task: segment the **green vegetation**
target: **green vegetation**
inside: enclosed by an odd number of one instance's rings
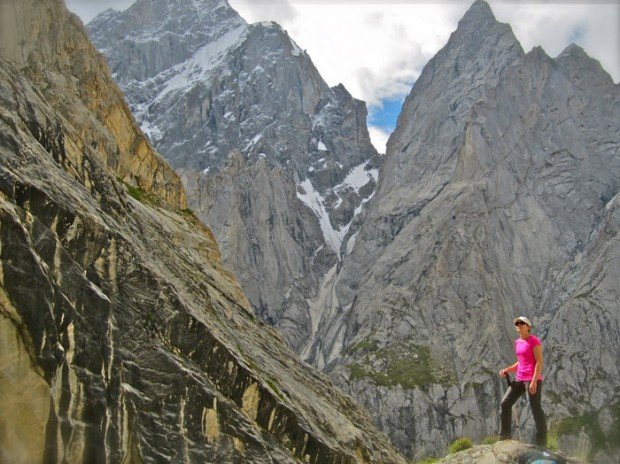
[[[118,182],[125,186],[127,192],[131,197],[144,204],[157,206],[161,206],[162,200],[157,196],[153,194],[146,191],[139,187],[130,185],[119,178],[116,178]]]
[[[551,424],[548,429],[547,444],[547,448],[553,452],[557,452],[559,449],[559,438],[557,432],[557,428],[555,424]]]
[[[146,205],[159,207],[174,211],[183,216],[191,223],[194,223],[199,220],[196,214],[191,208],[179,209],[168,206],[159,196],[148,192],[141,188],[130,184],[117,177],[117,181],[124,186],[128,194],[133,198]]]
[[[421,461],[417,461],[417,463],[415,464],[433,464],[437,462],[438,460],[438,458],[428,458]]]
[[[492,435],[494,436],[489,436],[484,438],[482,442],[483,444],[488,445],[492,445],[496,443],[499,439],[500,438],[496,435]]]
[[[259,368],[255,361],[250,358],[244,356],[244,359],[251,368],[255,370],[258,370]]]
[[[279,398],[283,400],[285,399],[284,395],[278,387],[274,380],[272,378],[268,378],[267,377],[266,382],[272,390]]]
[[[549,430],[548,447],[553,450],[557,450],[560,437],[564,435],[572,435],[577,436],[581,433],[586,433],[589,439],[591,447],[590,452],[590,458],[597,454],[600,450],[606,450],[610,451],[620,447],[620,403],[615,403],[610,406],[613,422],[610,429],[607,434],[598,422],[596,412],[587,412],[583,414],[563,418],[558,421],[551,424]]]
[[[181,209],[180,212],[181,213],[186,216],[189,216],[193,218],[196,218],[196,214],[195,213],[192,209],[187,208],[185,209]]]
[[[589,414],[578,416],[566,417],[557,422],[557,431],[559,436],[566,435],[571,435],[577,434],[583,429],[591,429],[594,425],[594,418]]]
[[[371,374],[364,366],[357,364],[351,364],[347,366],[350,370],[349,380],[354,380],[366,377],[368,377],[372,376],[372,372]]]
[[[549,392],[545,392],[545,394],[550,400],[553,404],[561,404],[562,402],[562,396],[559,394],[553,391],[547,391]]]
[[[583,430],[590,438],[592,449],[599,449],[605,446],[607,440],[604,432],[598,423],[594,414],[592,413],[588,413],[583,415],[563,418],[557,424],[557,433],[558,437],[564,435],[577,435]]]
[[[397,344],[379,349],[376,341],[362,341],[352,347],[350,353],[369,351],[363,356],[363,363],[354,363],[349,365],[350,372],[349,379],[354,380],[368,377],[375,385],[386,386],[394,386],[399,384],[404,388],[410,389],[427,386],[436,383],[452,386],[456,381],[454,374],[446,367],[446,363],[432,356],[430,347],[410,344]]]
[[[363,340],[348,348],[346,353],[351,354],[361,351],[377,351],[378,347],[378,342],[375,340]]]
[[[453,454],[473,447],[473,443],[470,439],[466,437],[462,437],[454,441],[448,448],[448,453]]]
[[[620,447],[620,403],[616,403],[610,407],[613,419],[613,424],[608,438],[610,443],[616,447]]]
[[[251,358],[245,355],[240,345],[237,343],[236,345],[237,351],[241,356],[242,358],[249,367],[254,370],[259,370],[259,368],[256,362]]]

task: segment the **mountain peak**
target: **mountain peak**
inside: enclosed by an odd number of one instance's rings
[[[466,24],[471,23],[482,24],[490,22],[497,22],[494,14],[491,8],[487,2],[483,0],[476,0],[470,7],[465,14],[459,23],[459,28],[461,25],[461,23]]]
[[[126,23],[125,34],[141,35],[158,32],[161,28],[171,29],[175,33],[184,33],[213,27],[214,23],[226,22],[245,23],[233,8],[232,9],[226,0],[137,0],[121,16]],[[95,17],[89,25],[89,29],[97,29],[99,24],[109,19],[111,13],[107,10]],[[182,26],[186,29],[175,30]],[[179,23],[176,29],[171,24],[175,25]]]
[[[448,42],[428,63],[416,84],[417,87],[425,83],[431,84],[438,72],[445,76],[457,76],[468,74],[485,72],[492,68],[505,67],[524,54],[523,50],[512,30],[510,25],[497,21],[488,3],[483,0],[476,0],[458,23],[457,29],[452,33]],[[440,67],[444,67],[443,71],[437,71]]]
[[[590,58],[583,48],[578,45],[574,43],[569,44],[558,56],[558,58],[566,57],[570,56],[577,57],[585,57]]]
[[[573,43],[568,46],[553,60],[562,67],[573,80],[585,80],[591,83],[596,82],[605,85],[613,84],[613,79],[601,65],[599,61],[592,57],[581,47]]]
[[[122,13],[112,14],[101,13],[88,24],[91,39],[99,49],[112,48],[121,37],[124,48],[113,55],[107,56],[110,66],[114,71],[117,81],[122,83],[154,77],[161,72],[187,60],[202,49],[202,53],[199,58],[207,61],[222,54],[228,45],[232,44],[238,36],[248,28],[247,24],[225,0],[139,0]],[[148,61],[147,56],[157,53],[157,59]],[[137,52],[138,44],[142,44],[142,49]],[[153,47],[153,43],[160,43],[159,47]]]
[[[468,10],[466,14],[478,14],[478,15],[482,14],[494,17],[492,10],[489,4],[484,0],[475,0],[472,4]]]
[[[462,45],[467,44],[475,49],[481,48],[485,45],[495,49],[512,49],[516,44],[518,49],[522,50],[510,26],[497,20],[491,8],[487,2],[483,0],[476,0],[470,7],[458,23],[458,27],[451,37],[449,43]]]

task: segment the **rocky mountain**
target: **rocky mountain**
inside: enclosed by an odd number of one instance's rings
[[[275,23],[245,24],[226,3],[205,0],[162,2],[140,0],[126,12],[107,12],[88,25],[90,33],[107,58],[144,130],[177,170],[188,190],[189,205],[212,227],[222,245],[223,260],[234,269],[259,315],[278,328],[296,351],[321,368],[362,403],[399,448],[415,458],[441,453],[454,438],[464,435],[479,439],[497,432],[498,406],[504,387],[495,373],[514,358],[512,317],[529,314],[545,347],[545,408],[567,447],[582,428],[591,436],[591,458],[603,462],[618,453],[612,446],[620,429],[619,369],[620,311],[616,289],[620,274],[618,239],[618,186],[620,182],[619,89],[599,64],[574,45],[553,59],[538,47],[526,54],[508,25],[499,23],[485,1],[474,2],[445,47],[429,62],[405,102],[385,158],[377,158],[367,139],[364,105],[352,99],[343,87],[327,88],[306,54]]]
[[[474,446],[466,450],[450,454],[443,458],[435,461],[435,464],[461,464],[482,463],[505,464],[511,464],[523,462],[532,462],[524,460],[536,452],[543,454],[539,457],[539,462],[574,464],[584,464],[584,461],[568,457],[548,451],[535,448],[536,447],[512,440],[508,441],[501,441],[491,444]]]
[[[135,115],[156,148],[167,158],[180,175],[186,187],[190,207],[212,228],[221,246],[224,262],[235,272],[253,307],[264,320],[277,327],[292,348],[303,353],[318,322],[313,309],[324,279],[347,251],[347,239],[354,234],[357,222],[353,221],[373,194],[382,159],[371,145],[367,131],[365,103],[353,99],[343,86],[328,88],[309,58],[277,24],[268,22],[249,25],[223,0],[139,0],[124,12],[105,11],[87,26],[94,43],[107,57],[115,78],[123,90]]]
[[[0,404],[0,462],[15,463],[52,462],[110,462],[405,463],[362,410],[330,384],[326,377],[295,358],[272,328],[258,321],[233,275],[222,265],[219,250],[211,232],[188,210],[184,190],[176,174],[152,148],[135,123],[103,59],[90,43],[79,19],[66,10],[61,0],[7,0],[0,2]]]
[[[457,436],[480,438],[497,433],[499,401],[503,388],[496,372],[514,359],[512,318],[519,314],[531,316],[545,347],[545,407],[558,433],[569,434],[583,426],[593,441],[592,456],[616,453],[620,420],[620,374],[617,361],[620,357],[620,305],[617,291],[620,274],[618,231],[620,223],[620,89],[605,71],[579,47],[572,45],[554,59],[538,47],[525,54],[508,25],[499,23],[486,3],[479,0],[472,5],[445,46],[427,65],[404,103],[396,129],[389,141],[376,192],[368,207],[352,248],[322,292],[321,316],[309,359],[320,366],[372,412],[377,423],[400,449],[418,457],[439,452]]]

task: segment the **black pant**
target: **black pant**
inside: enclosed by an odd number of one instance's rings
[[[528,392],[529,382],[513,381],[508,389],[501,402],[501,418],[500,439],[507,439],[511,438],[512,407],[521,396],[527,391],[536,427],[535,441],[537,445],[546,446],[547,434],[546,418],[541,406],[542,386],[540,379],[537,383],[537,389],[536,394],[532,395]]]

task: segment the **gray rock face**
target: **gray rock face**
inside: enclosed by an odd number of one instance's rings
[[[184,177],[191,207],[211,227],[222,244],[223,260],[236,272],[257,313],[280,329],[289,344],[300,353],[311,339],[313,315],[310,300],[317,297],[322,278],[337,263],[355,229],[352,221],[374,192],[381,159],[371,145],[366,126],[366,109],[364,103],[353,99],[343,86],[329,88],[307,56],[276,23],[245,24],[226,2],[175,0],[164,7],[157,2],[140,0],[124,13],[105,12],[87,26],[96,46],[105,53],[135,115],[158,149]],[[227,167],[229,154],[235,150],[242,154],[233,171]],[[184,52],[171,55],[171,44]]]
[[[106,50],[111,69],[116,79],[123,84],[134,81],[142,81],[157,76],[163,71],[182,63],[200,51],[206,43],[225,40],[231,30],[240,29],[239,34],[247,28],[242,18],[224,2],[217,0],[149,0],[136,3],[124,13],[109,9],[97,17],[90,31],[93,41],[115,47]]]
[[[618,412],[620,311],[617,295],[618,269],[617,194],[620,183],[620,91],[607,74],[578,47],[572,46],[554,60],[538,48],[525,55],[508,26],[497,22],[485,2],[475,2],[445,47],[429,62],[405,103],[396,130],[389,141],[386,162],[351,253],[345,257],[326,294],[310,359],[318,364],[325,363],[333,378],[363,403],[400,449],[418,457],[438,452],[459,435],[481,438],[498,432],[497,410],[502,388],[496,372],[514,359],[512,318],[519,314],[530,314],[545,346],[546,408],[553,422],[571,416],[598,418],[603,437],[613,442],[612,416]]]
[[[228,164],[222,171],[204,178],[194,171],[179,171],[184,182],[188,186],[190,204],[201,204],[210,212],[209,217],[215,233],[222,248],[229,250],[229,265],[239,270],[239,281],[255,283],[246,287],[247,295],[267,322],[278,327],[279,331],[296,351],[301,351],[305,342],[304,337],[300,336],[299,327],[304,327],[305,334],[313,327],[307,311],[307,303],[300,295],[308,294],[318,287],[323,276],[317,270],[328,268],[335,261],[333,252],[325,248],[317,217],[297,198],[294,184],[287,182],[282,168],[275,167],[262,159],[251,165],[239,151],[231,153]]]
[[[158,5],[141,0],[126,15],[107,13],[88,26],[99,47],[105,52],[144,129],[180,173],[188,189],[189,203],[222,239],[224,259],[237,271],[255,309],[279,329],[296,351],[321,368],[365,405],[398,447],[416,458],[441,452],[456,436],[482,437],[496,433],[498,404],[503,388],[495,372],[514,359],[512,317],[523,312],[532,317],[545,346],[546,410],[563,431],[575,423],[589,424],[591,434],[609,440],[617,428],[619,331],[617,214],[620,171],[619,89],[597,63],[574,45],[554,60],[537,48],[526,55],[508,25],[497,23],[487,3],[476,1],[446,45],[427,66],[404,104],[376,190],[372,172],[382,164],[369,147],[363,106],[339,87],[328,89],[303,51],[273,22],[247,26],[223,4],[201,3],[205,13],[216,7],[222,20],[214,24],[197,13],[184,18],[187,30],[204,31],[198,40],[183,37],[173,14],[163,19],[147,9]],[[168,45],[152,49],[163,30],[189,51],[172,64]],[[125,40],[126,25],[137,10],[146,18]],[[134,74],[124,62],[128,49],[142,58]],[[592,449],[601,456],[615,451]]]
[[[297,360],[271,327],[257,321],[234,276],[222,265],[218,248],[211,231],[186,210],[184,190],[169,166],[145,143],[107,69],[90,44],[77,18],[69,14],[60,0],[13,0],[0,3],[0,18],[11,18],[11,26],[0,29],[0,250],[0,462],[128,462],[335,463],[406,462],[391,447],[386,437],[375,430],[368,416],[319,373]],[[143,140],[142,149],[127,142]]]

